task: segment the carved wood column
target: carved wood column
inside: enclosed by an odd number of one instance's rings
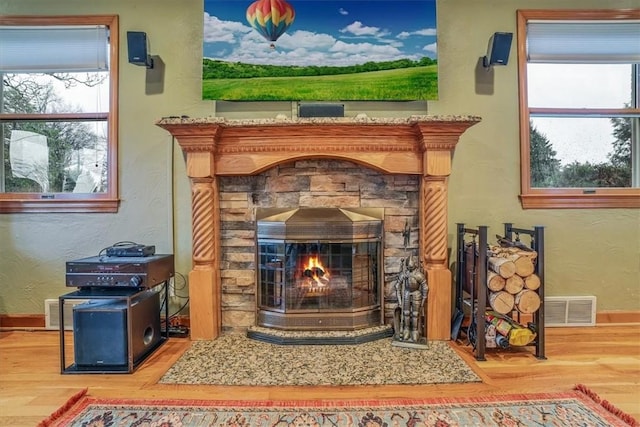
[[[191,183],[192,209],[192,256],[193,268],[189,274],[189,298],[190,336],[192,340],[209,340],[217,338],[221,332],[221,283],[219,266],[220,218],[219,211],[218,182],[215,169],[216,146],[218,131],[218,126],[208,127],[199,135],[193,135],[188,132],[174,134],[186,156],[186,171]]]
[[[218,258],[219,250],[218,245],[220,232],[219,227],[219,202],[217,184],[217,179],[213,176],[204,178],[196,177],[191,177],[192,187],[192,223],[193,269],[189,274],[189,283],[194,285],[189,287],[190,326],[192,339],[213,339],[219,337],[221,329],[220,278]],[[188,154],[186,163],[190,162]]]
[[[428,127],[418,125],[423,138],[420,142],[422,152],[422,166],[420,217],[420,236],[421,254],[429,287],[428,302],[426,310],[427,326],[426,334],[429,340],[449,340],[451,328],[452,298],[452,274],[448,267],[448,177],[451,173],[451,165],[452,155],[460,135],[470,124],[466,124],[463,128],[450,124],[446,126],[433,124]]]

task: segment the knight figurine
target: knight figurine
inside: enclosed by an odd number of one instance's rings
[[[398,306],[395,311],[394,316],[394,340],[399,342],[417,344],[423,344],[426,340],[422,333],[424,329],[420,327],[426,321],[424,318],[424,307],[427,300],[428,292],[428,286],[426,278],[424,274],[419,267],[419,263],[413,255],[402,260],[402,267],[398,277],[393,286],[398,302]]]

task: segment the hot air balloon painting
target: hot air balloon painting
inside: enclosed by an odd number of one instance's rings
[[[249,24],[261,35],[268,41],[271,42],[270,47],[275,49],[275,43],[278,38],[288,30],[295,18],[295,12],[292,6],[286,0],[257,0],[248,7],[246,11],[246,18]]]
[[[365,101],[422,101],[438,99],[437,23],[436,0],[202,0],[204,4],[202,50],[202,98],[206,100],[227,101],[292,101],[336,102]]]

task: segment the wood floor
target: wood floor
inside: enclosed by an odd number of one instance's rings
[[[348,399],[352,398],[441,397],[455,396],[470,397],[478,395],[562,391],[568,390],[577,384],[583,384],[620,409],[640,420],[640,324],[583,328],[547,328],[546,361],[537,360],[528,348],[517,352],[488,352],[487,361],[476,362],[471,353],[471,348],[460,343],[451,344],[483,379],[482,383],[455,385],[341,387],[236,387],[161,385],[156,382],[188,347],[191,341],[183,338],[171,338],[153,354],[133,374],[60,374],[59,333],[48,331],[0,331],[0,426],[22,427],[35,425],[63,404],[73,394],[88,386],[89,395],[107,397],[223,399]],[[270,363],[278,363],[276,358]]]

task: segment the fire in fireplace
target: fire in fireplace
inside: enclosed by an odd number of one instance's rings
[[[257,258],[258,262],[257,279],[258,286],[257,325],[265,327],[288,330],[354,330],[383,324],[382,279],[381,263],[383,226],[381,209],[298,208],[294,209],[262,209],[257,212]]]

